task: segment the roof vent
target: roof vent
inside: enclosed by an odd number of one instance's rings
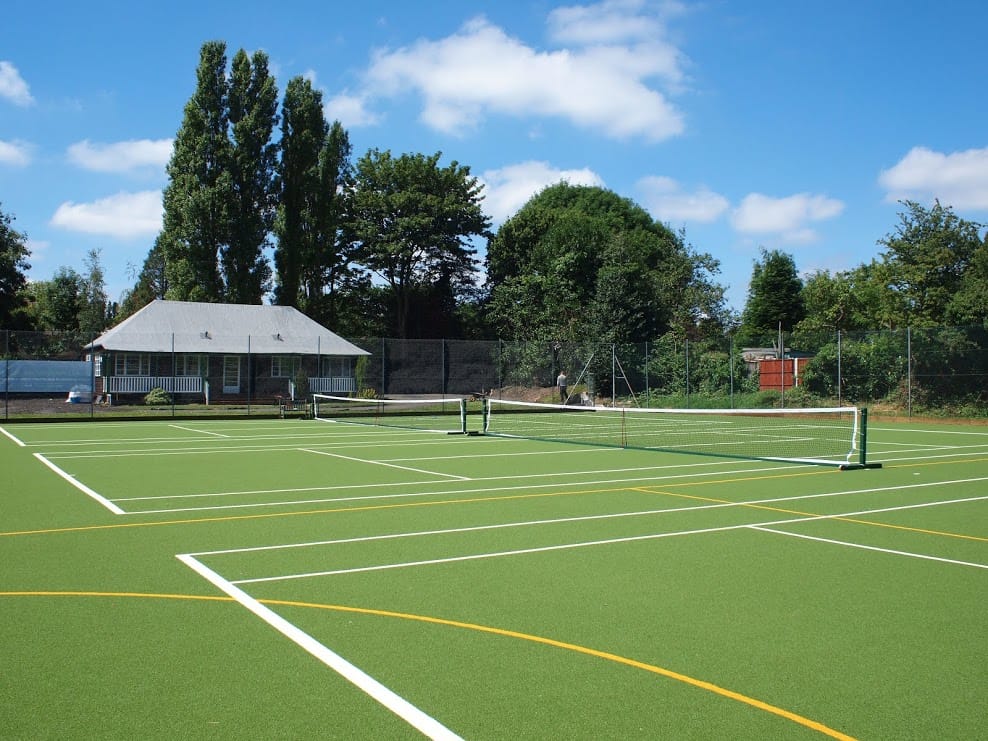
[[[204,331],[200,333],[200,338],[203,339],[211,339],[210,335],[208,331]]]
[[[283,339],[280,333],[277,333],[273,335],[273,339],[278,341],[282,341]]]

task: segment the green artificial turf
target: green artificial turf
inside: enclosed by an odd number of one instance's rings
[[[419,738],[422,734],[178,559],[194,562],[372,677],[456,734],[469,739],[748,738],[971,739],[983,733],[984,690],[988,677],[988,427],[883,423],[871,429],[869,457],[885,467],[848,473],[820,467],[502,438],[457,436],[304,420],[253,420],[7,424],[0,439],[0,738]]]

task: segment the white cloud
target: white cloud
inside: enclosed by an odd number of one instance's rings
[[[610,43],[632,39],[641,40],[663,35],[663,28],[658,18],[641,14],[645,3],[641,0],[606,0],[598,5],[563,6],[554,10],[549,14],[548,23],[551,38],[561,43],[595,44]]]
[[[943,205],[961,209],[988,209],[988,148],[974,149],[946,154],[921,147],[915,147],[893,167],[880,173],[879,182],[887,191],[886,200],[892,202],[902,200],[931,201],[935,198],[940,200]]]
[[[25,142],[17,140],[11,141],[6,141],[0,140],[0,164],[10,165],[17,167],[24,167],[30,163],[32,146]]]
[[[457,135],[477,125],[488,113],[528,118],[534,116],[562,118],[584,128],[598,130],[613,138],[642,137],[656,142],[682,133],[684,126],[682,114],[662,93],[645,83],[654,77],[676,85],[682,78],[680,52],[660,39],[649,37],[622,45],[597,45],[552,51],[539,51],[510,36],[481,17],[468,22],[457,33],[437,41],[422,40],[409,47],[376,53],[365,76],[369,95],[395,96],[414,89],[425,98],[421,118],[431,128]],[[577,36],[577,21],[555,24],[563,32]],[[608,36],[627,38],[629,31],[614,30]]]
[[[346,128],[375,125],[380,122],[380,117],[368,109],[366,97],[343,93],[328,100],[324,106],[324,115],[328,121],[338,121]]]
[[[145,191],[134,193],[123,192],[89,203],[64,202],[58,207],[50,222],[54,226],[73,231],[108,236],[120,239],[126,239],[154,235],[160,230],[162,222],[162,193],[158,191]]]
[[[26,107],[34,104],[34,99],[30,92],[28,84],[24,80],[15,66],[8,61],[0,61],[0,98],[6,98],[17,106]]]
[[[729,201],[725,197],[702,186],[693,192],[683,191],[681,185],[672,178],[660,176],[648,176],[638,181],[638,189],[644,193],[644,204],[651,214],[661,221],[677,223],[682,222],[692,222],[707,223],[716,220],[730,207]]]
[[[164,169],[172,154],[173,143],[171,139],[153,140],[142,139],[107,144],[91,143],[88,139],[71,145],[67,151],[69,161],[84,169],[100,172],[123,173],[145,168]]]
[[[601,176],[586,168],[580,169],[562,170],[551,167],[547,162],[530,161],[510,165],[499,169],[485,171],[478,179],[484,183],[484,210],[496,223],[500,223],[516,213],[530,198],[548,186],[564,181],[574,185],[604,186]]]
[[[757,193],[752,193],[745,197],[739,206],[732,212],[731,223],[737,231],[747,234],[775,234],[792,243],[805,243],[815,241],[818,236],[807,223],[831,219],[843,212],[845,203],[825,196],[802,193],[782,198],[775,198]]]

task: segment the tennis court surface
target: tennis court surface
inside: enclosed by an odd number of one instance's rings
[[[314,420],[210,420],[5,425],[0,430],[0,738],[132,738],[799,739],[984,739],[988,649],[988,427],[870,421],[867,458],[881,469],[841,471],[833,467],[495,436],[476,436]]]

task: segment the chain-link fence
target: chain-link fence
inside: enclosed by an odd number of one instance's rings
[[[282,399],[304,397],[313,392],[371,396],[492,396],[534,401],[558,401],[556,380],[561,371],[567,375],[567,391],[574,402],[649,406],[734,408],[858,404],[891,414],[928,414],[988,417],[988,328],[980,327],[909,328],[891,331],[779,334],[742,347],[731,336],[691,340],[671,335],[641,343],[524,342],[358,338],[350,341],[369,354],[358,358],[328,355],[318,338],[293,338],[286,352],[258,352],[261,337],[226,338],[220,352],[184,352],[183,336],[172,335],[169,352],[141,350],[92,353],[92,338],[70,333],[0,331],[0,415],[3,419],[36,418],[92,418],[118,416],[275,415]],[[769,371],[769,362],[783,360]]]

